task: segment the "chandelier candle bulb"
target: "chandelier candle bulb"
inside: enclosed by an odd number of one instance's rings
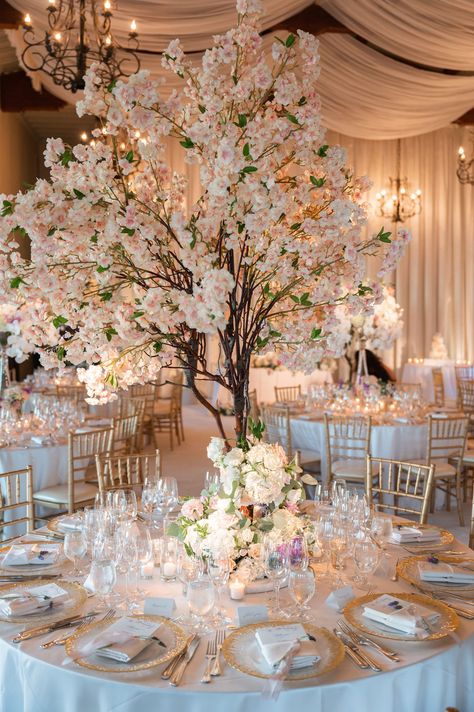
[[[136,21],[134,20],[132,20],[130,25],[130,29],[132,33],[136,33],[137,29]]]
[[[31,26],[32,22],[31,17],[28,13],[24,16],[24,25],[29,26]]]

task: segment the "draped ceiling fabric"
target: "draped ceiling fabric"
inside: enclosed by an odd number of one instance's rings
[[[474,187],[459,184],[455,175],[457,150],[460,143],[471,149],[467,130],[447,125],[474,106],[474,0],[320,0],[319,4],[368,45],[348,34],[320,35],[321,70],[320,89],[325,125],[330,129],[329,140],[347,146],[356,174],[368,174],[374,182],[372,201],[377,190],[386,185],[388,176],[395,177],[395,139],[402,138],[402,176],[407,175],[413,188],[420,187],[423,192],[423,213],[407,222],[415,237],[396,274],[397,296],[405,311],[405,343],[399,357],[427,355],[434,332],[443,332],[452,358],[474,358]],[[178,35],[194,63],[199,63],[202,51],[211,45],[213,35],[227,31],[235,22],[235,0],[174,0],[119,0],[113,23],[114,33],[125,43],[131,18],[136,18],[141,48],[160,52]],[[306,0],[265,0],[264,31],[314,3]],[[190,181],[188,199],[192,202],[200,190],[196,168],[185,165],[181,147],[169,145],[169,160],[174,169],[183,171]],[[180,85],[180,80],[162,69],[159,55],[142,55],[142,67],[150,70],[155,77],[166,77],[164,93]],[[35,27],[45,28],[45,0],[9,0],[19,11],[31,13]],[[79,98],[56,87],[46,77],[42,82],[49,91],[72,103]],[[21,54],[22,31],[9,31],[10,40]],[[378,229],[384,221],[372,214],[369,229]],[[375,50],[374,46],[408,61],[401,61]],[[273,40],[271,32],[264,40],[267,53]],[[460,76],[442,70],[464,71]],[[425,66],[410,66],[410,61]]]

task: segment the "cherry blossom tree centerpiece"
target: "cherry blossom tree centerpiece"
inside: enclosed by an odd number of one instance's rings
[[[233,398],[236,441],[244,445],[247,432],[249,371],[251,354],[276,351],[285,365],[310,371],[325,357],[342,355],[341,318],[370,311],[381,296],[380,284],[366,280],[366,257],[385,249],[383,273],[392,270],[409,235],[403,230],[394,238],[382,229],[370,239],[362,236],[367,214],[362,195],[369,183],[351,175],[343,148],[326,144],[317,89],[319,55],[317,39],[303,31],[276,39],[267,54],[259,31],[260,3],[255,0],[237,0],[238,26],[215,39],[198,68],[186,57],[178,40],[171,42],[161,62],[183,80],[183,90],[167,96],[145,70],[105,87],[99,64],[89,70],[83,100],[78,103],[78,114],[92,114],[100,118],[95,145],[66,146],[60,139],[49,139],[45,154],[51,180],[39,180],[28,193],[1,197],[0,244],[0,284],[22,305],[24,337],[42,353],[42,364],[50,368],[66,361],[89,366],[81,374],[93,403],[115,398],[117,389],[153,380],[161,367],[173,361],[186,370],[186,384],[215,417],[222,437],[226,437],[219,413],[204,394],[201,381],[212,381],[229,390]],[[186,180],[167,166],[167,141],[180,142],[189,163],[198,165],[202,192],[194,205],[185,205]],[[11,233],[16,229],[24,230],[31,240],[31,259],[23,259]],[[209,341],[213,336],[219,343],[219,367],[210,364]]]

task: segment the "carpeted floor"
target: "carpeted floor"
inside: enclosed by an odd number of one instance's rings
[[[199,493],[203,486],[206,471],[212,469],[212,463],[207,459],[206,450],[210,437],[218,435],[217,427],[213,418],[201,405],[188,405],[183,408],[185,436],[185,441],[179,446],[175,443],[174,450],[170,450],[169,436],[165,434],[158,434],[158,443],[162,457],[162,475],[174,476],[178,479],[180,495],[190,495]],[[460,527],[455,506],[454,499],[452,503],[454,512],[438,511],[430,516],[430,522],[452,531],[456,537],[467,544],[468,539],[468,526]],[[228,434],[232,436],[233,428],[233,418],[224,416],[224,426]],[[469,525],[471,507],[469,503],[464,503],[465,522]]]

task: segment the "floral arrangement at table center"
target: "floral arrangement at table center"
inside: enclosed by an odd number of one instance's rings
[[[178,537],[184,544],[188,553],[198,556],[231,557],[238,565],[237,573],[240,579],[250,581],[263,577],[260,546],[264,536],[273,538],[278,542],[287,542],[297,535],[305,537],[311,549],[315,539],[313,525],[310,519],[299,514],[298,504],[305,498],[301,477],[301,469],[293,462],[289,463],[284,451],[279,445],[266,443],[254,438],[245,450],[237,446],[228,451],[222,438],[212,438],[207,450],[208,456],[220,473],[220,486],[203,491],[200,497],[188,499],[182,506],[180,515],[176,522],[170,525],[168,533]]]
[[[66,146],[61,139],[48,139],[44,158],[52,179],[38,181],[28,193],[0,196],[0,286],[23,307],[24,350],[39,349],[43,366],[89,364],[81,374],[94,404],[115,398],[117,389],[156,379],[159,369],[173,360],[187,373],[187,385],[215,417],[221,436],[226,437],[219,412],[200,387],[200,380],[214,381],[231,393],[234,403],[236,440],[244,444],[247,433],[250,356],[267,348],[278,352],[287,367],[311,372],[324,356],[336,357],[343,353],[340,322],[360,312],[367,314],[382,296],[379,282],[366,280],[366,257],[385,250],[381,276],[394,268],[410,235],[402,228],[394,238],[383,229],[369,239],[360,236],[367,219],[363,193],[370,187],[367,179],[354,177],[347,167],[345,150],[325,143],[317,85],[319,69],[318,40],[304,31],[274,39],[269,62],[258,29],[262,10],[260,0],[237,0],[238,26],[217,37],[198,67],[185,55],[178,40],[172,41],[163,55],[162,63],[183,80],[183,91],[163,97],[160,85],[144,71],[105,87],[100,64],[90,67],[83,99],[77,105],[78,113],[98,116],[103,126],[95,131],[96,145]],[[167,140],[180,141],[188,163],[199,166],[202,191],[194,205],[186,206],[186,179],[166,165]],[[23,259],[13,236],[16,229],[29,235],[32,259]],[[209,335],[218,337],[220,356],[217,372],[209,367]]]
[[[393,293],[393,289],[388,286],[383,286],[383,300],[374,306],[373,312],[365,317],[362,328],[362,333],[367,348],[376,351],[385,351],[391,348],[396,340],[401,337],[404,325],[403,318],[403,309],[397,302]]]

